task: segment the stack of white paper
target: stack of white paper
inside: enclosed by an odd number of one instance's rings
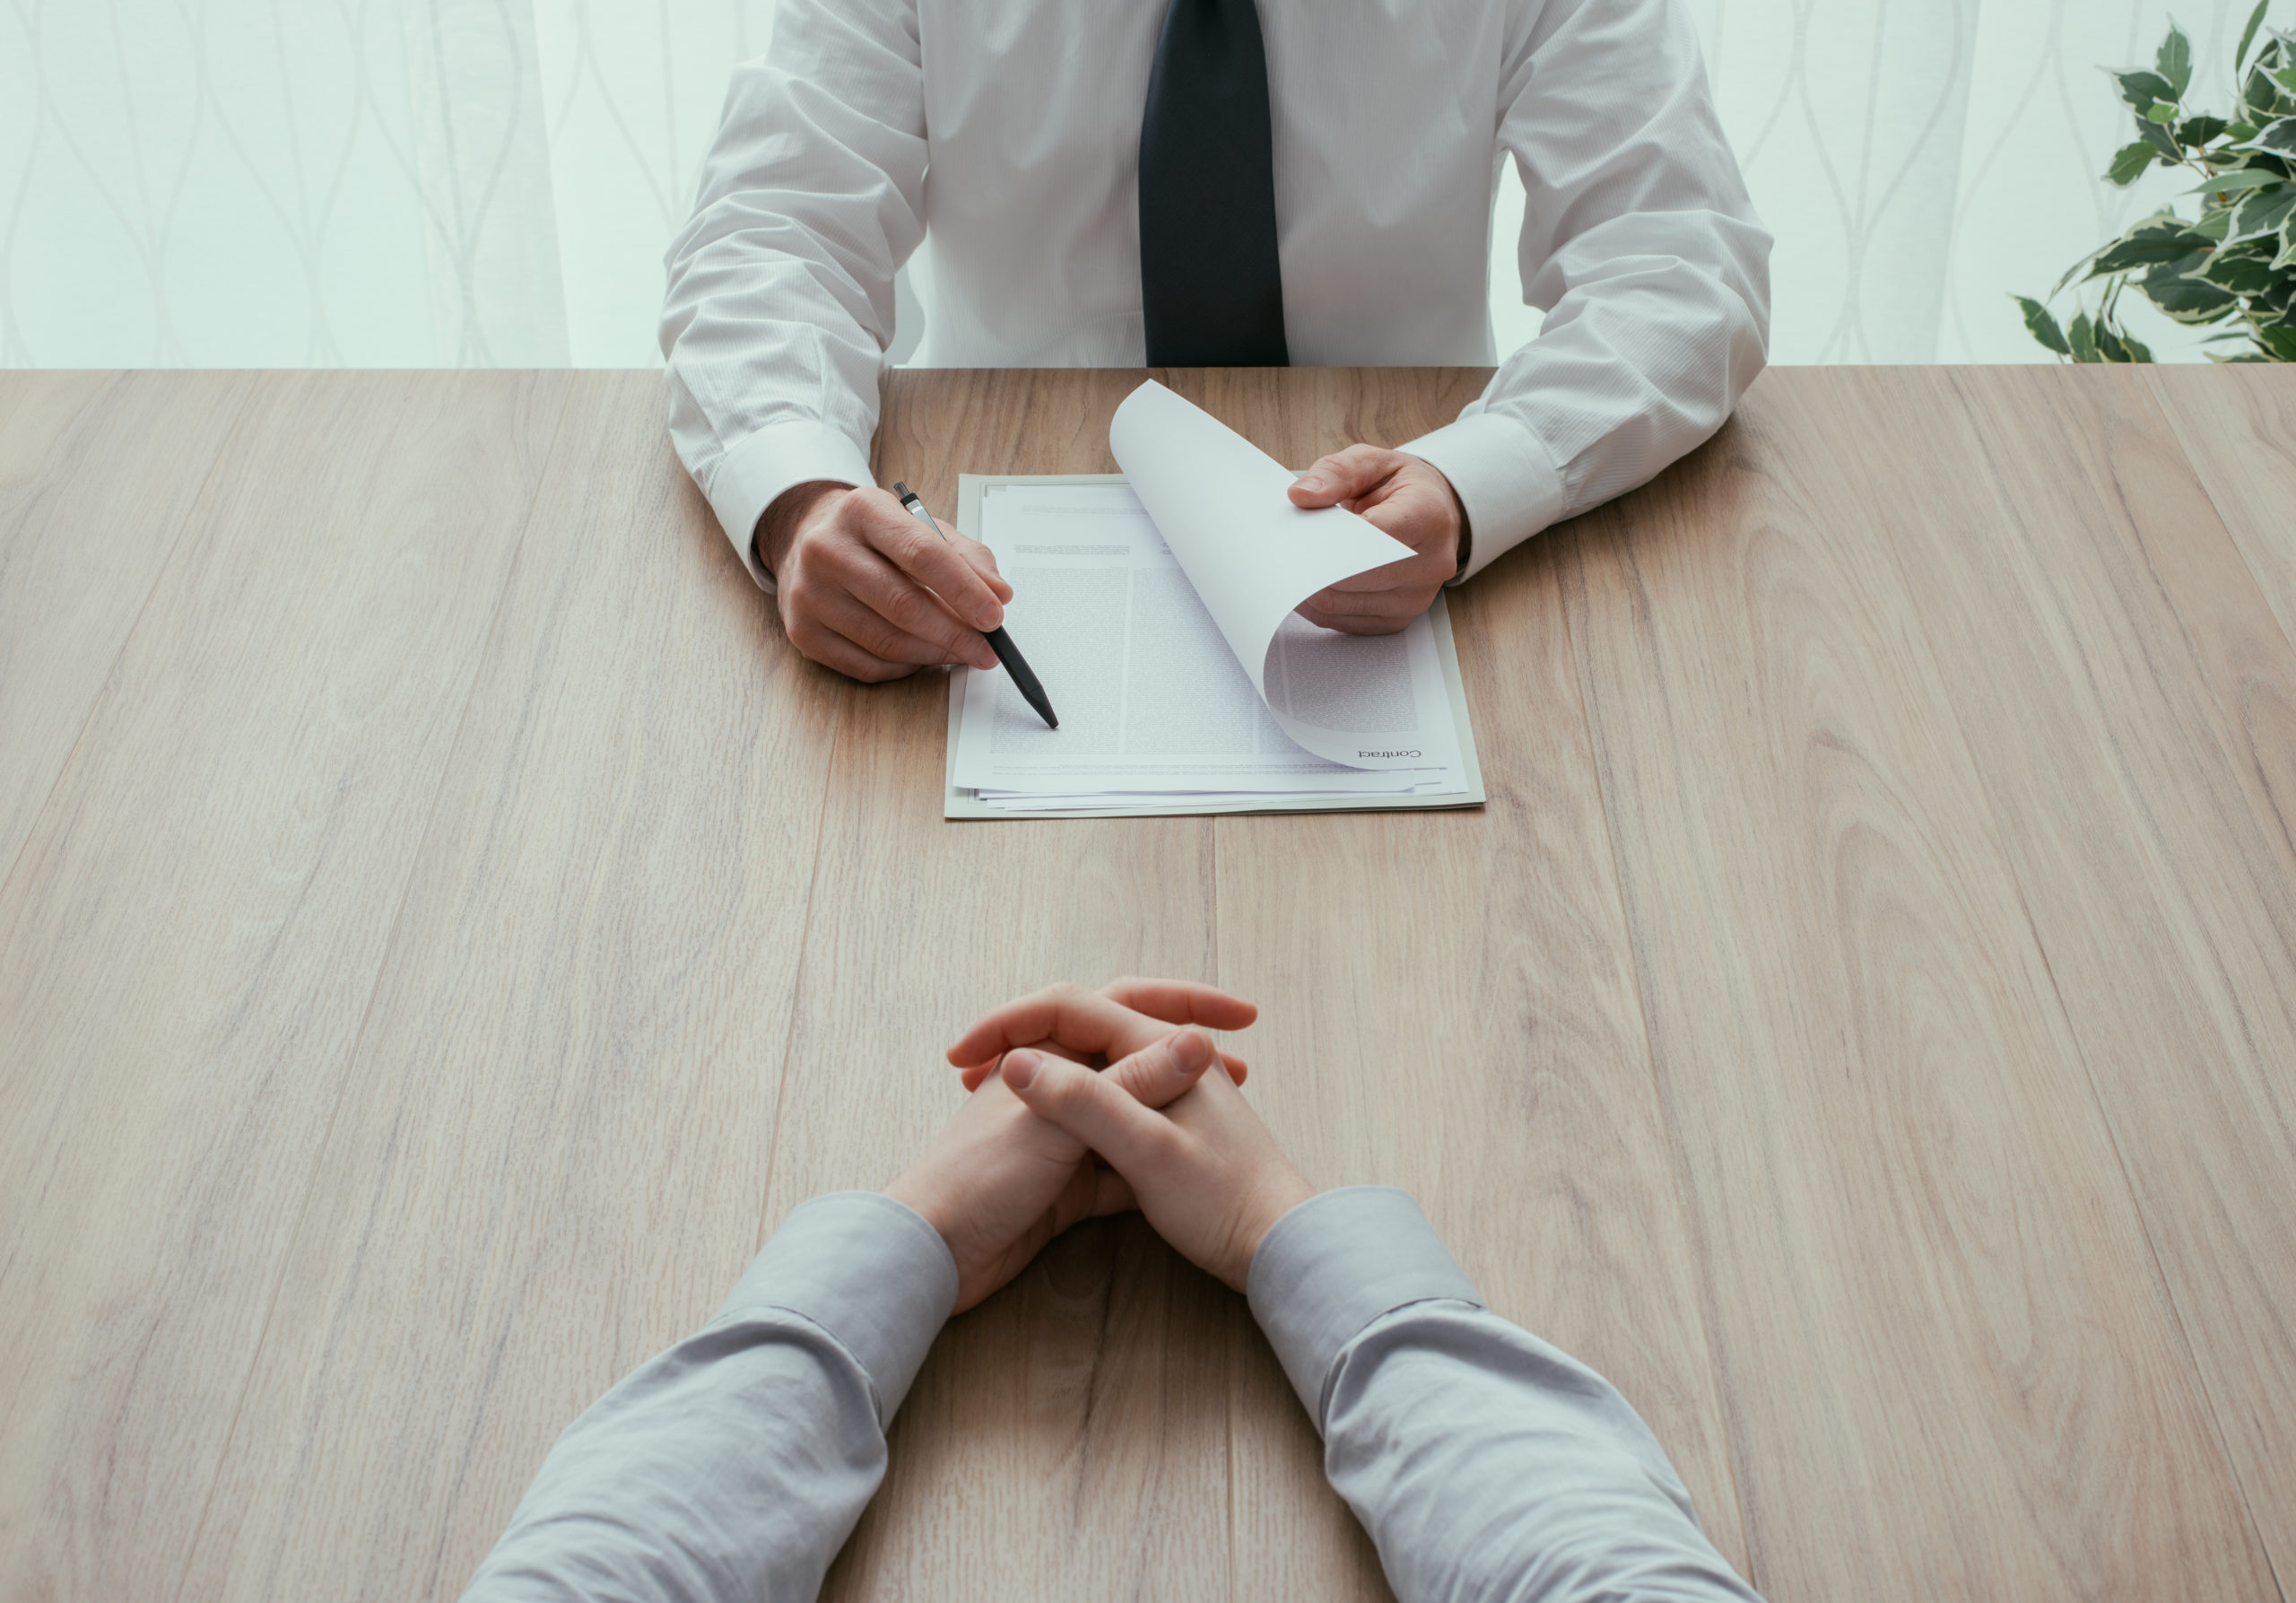
[[[1126,480],[1111,484],[989,484],[981,490],[974,534],[990,546],[1015,591],[1006,624],[1054,701],[1061,727],[1048,730],[1002,672],[957,671],[952,785],[989,813],[1246,809],[1271,806],[1454,805],[1480,799],[1464,717],[1430,615],[1394,636],[1346,636],[1310,626],[1292,609],[1326,584],[1407,556],[1408,550],[1352,513],[1298,510],[1287,499],[1292,474],[1205,414],[1152,382],[1119,407],[1109,437]]]

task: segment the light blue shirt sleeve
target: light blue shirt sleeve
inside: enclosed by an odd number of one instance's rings
[[[705,1329],[640,1366],[578,1418],[555,1443],[502,1538],[470,1582],[465,1603],[571,1599],[656,1600],[811,1599],[886,1470],[885,1431],[954,1302],[958,1273],[944,1241],[919,1215],[880,1193],[849,1192],[820,1197],[793,1211]]]
[[[1469,1599],[1576,1603],[1623,1599],[1744,1600],[1756,1598],[1701,1532],[1686,1491],[1655,1437],[1615,1389],[1591,1370],[1488,1310],[1410,1196],[1390,1188],[1356,1187],[1323,1193],[1289,1211],[1263,1239],[1248,1277],[1248,1302],[1325,1442],[1326,1475],[1372,1537],[1400,1603]]]
[[[1488,1311],[1408,1194],[1382,1187],[1324,1192],[1284,1215],[1262,1242],[1249,1275],[1250,1304],[1326,1442],[1326,1473],[1370,1533],[1401,1603],[1457,1599],[1752,1599],[1700,1529],[1684,1488],[1653,1436],[1616,1390],[1591,1371]],[[956,1269],[939,1235],[910,1209],[877,1193],[834,1193],[794,1210],[706,1329],[642,1365],[577,1419],[552,1450],[506,1532],[469,1585],[465,1603],[580,1599],[695,1603],[811,1599],[886,1470],[885,1430],[955,1300]]]

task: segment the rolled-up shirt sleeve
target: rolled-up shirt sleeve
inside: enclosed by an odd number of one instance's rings
[[[672,403],[672,441],[755,579],[772,588],[752,547],[757,519],[781,492],[809,480],[868,485],[882,361],[893,332],[895,274],[922,240],[927,156],[920,47],[914,6],[900,0],[783,0],[767,55],[734,68],[719,131],[705,160],[695,212],[666,253],[667,291],[659,334]]]
[[[1769,235],[1760,224],[1716,112],[1696,36],[1678,0],[1550,0],[1515,8],[1500,92],[1499,144],[1514,159],[1526,195],[1518,258],[1526,301],[1547,313],[1540,335],[1505,358],[1484,393],[1453,423],[1398,448],[1430,461],[1449,478],[1468,516],[1472,542],[1462,581],[1538,531],[1639,485],[1718,431],[1765,363],[1770,317]]]
[[[588,1599],[729,1603],[735,1599],[810,1599],[886,1471],[885,1431],[954,1302],[958,1275],[945,1243],[919,1215],[879,1193],[850,1192],[822,1197],[794,1210],[706,1328],[640,1366],[577,1418],[554,1444],[502,1538],[471,1581],[464,1603]]]
[[[1248,1274],[1248,1302],[1325,1442],[1326,1475],[1371,1536],[1401,1603],[1497,1599],[1582,1603],[1626,1598],[1742,1602],[1756,1596],[1703,1535],[1684,1487],[1655,1437],[1615,1389],[1586,1366],[1489,1311],[1407,1193],[1362,1186],[1324,1193],[1288,1212],[1265,1237]]]

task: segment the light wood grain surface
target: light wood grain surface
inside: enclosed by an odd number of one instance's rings
[[[1451,597],[1490,804],[1473,813],[949,823],[939,817],[945,681],[860,689],[797,659],[666,447],[654,375],[0,375],[0,1599],[445,1598],[458,1591],[561,1427],[618,1375],[703,1319],[780,1216],[819,1189],[882,1184],[961,1097],[939,1050],[983,1006],[1047,980],[1148,971],[1216,980],[1260,1002],[1249,1093],[1315,1180],[1411,1188],[1495,1306],[1611,1374],[1672,1452],[1717,1543],[1773,1599],[2280,1599],[2296,1560],[2296,374],[2250,370],[1796,370],[1766,375],[1725,434],[1644,490],[1530,544]],[[1376,1555],[1322,1480],[1316,1439],[1241,1303],[1129,1221],[1083,1226],[941,1338],[893,1430],[891,1473],[829,1581],[836,1599],[1384,1598]],[[896,374],[876,466],[952,507],[957,472],[1107,472],[1106,423],[1135,372]],[[1472,370],[1292,370],[1162,375],[1284,459],[1422,432],[1477,392]]]
[[[212,469],[248,388],[248,374],[161,375],[30,372],[12,375],[0,388],[0,873],[14,861]]]

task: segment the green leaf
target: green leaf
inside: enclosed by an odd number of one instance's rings
[[[2133,337],[2119,325],[2118,316],[2121,290],[2117,286],[2109,295],[2098,312],[2093,329],[2100,353],[2106,362],[2118,363],[2151,362],[2153,359],[2149,348]]]
[[[2257,130],[2254,125],[2239,120],[2227,125],[2226,135],[2237,143],[2244,143],[2254,139]]]
[[[2275,274],[2296,266],[2296,212],[2292,212],[2291,215],[2283,220],[2279,235],[2279,250],[2271,266]]]
[[[2014,300],[2021,309],[2028,332],[2045,347],[2061,355],[2071,355],[2070,348],[2057,320],[2042,303],[2028,297],[2015,296]]]
[[[2263,67],[2259,66],[2251,70],[2240,91],[2242,115],[2239,120],[2262,124],[2275,116],[2279,97],[2278,87]]]
[[[2225,119],[2213,116],[2200,116],[2187,120],[2175,129],[2175,136],[2182,145],[2196,148],[2204,147],[2222,136],[2230,126]]]
[[[2259,131],[2253,143],[2263,148],[2284,152],[2296,153],[2296,115],[2278,118]]]
[[[2135,119],[2136,130],[2142,139],[2160,152],[2164,165],[2175,163],[2182,159],[2182,153],[2170,131],[2140,115]]]
[[[2271,266],[2261,255],[2243,252],[2220,252],[2201,267],[2194,277],[2234,295],[2244,296],[2256,294],[2269,287],[2274,275]]]
[[[2173,101],[2178,98],[2177,92],[2166,79],[2156,74],[2139,70],[2111,74],[2126,104],[2141,116],[2156,101]]]
[[[2097,345],[2090,316],[2084,310],[2075,316],[2068,332],[2069,351],[2073,360],[2080,363],[2097,363],[2102,360]]]
[[[2283,181],[2278,174],[2264,168],[2244,168],[2219,173],[2187,193],[2194,194],[2231,193],[2271,186]]]
[[[2106,248],[2092,262],[2089,276],[2095,277],[2147,267],[2173,265],[2207,253],[2217,242],[2194,231],[2189,225],[2174,219],[2142,225],[2124,239]]]
[[[2271,359],[2284,362],[2296,362],[2296,328],[2283,324],[2272,324],[2257,329],[2254,336]]]
[[[2146,121],[2165,128],[2174,124],[2178,118],[2178,106],[2166,100],[2154,103],[2144,114]]]
[[[2170,267],[2156,268],[2139,282],[2139,288],[2164,314],[2181,324],[2196,325],[2215,322],[2239,307],[2238,300],[2226,291]]]
[[[2248,51],[2268,10],[2271,0],[2258,0],[2241,36],[2236,54],[2235,74],[2236,80],[2246,66]]]
[[[2205,212],[2202,220],[2194,225],[2193,231],[2216,244],[2222,244],[2230,236],[2233,211],[2229,206],[2222,208],[2213,208]]]
[[[2275,232],[2296,208],[2296,185],[2283,185],[2254,192],[2239,206],[2231,238],[2243,238]]]
[[[2160,76],[2167,80],[2174,92],[2169,99],[2180,100],[2189,86],[2192,74],[2191,48],[2188,39],[2172,22],[2169,34],[2159,48],[2156,59],[2156,69]]]
[[[2153,165],[2158,157],[2155,146],[2148,141],[2138,141],[2126,145],[2116,153],[2105,177],[2116,186],[2126,187]]]

